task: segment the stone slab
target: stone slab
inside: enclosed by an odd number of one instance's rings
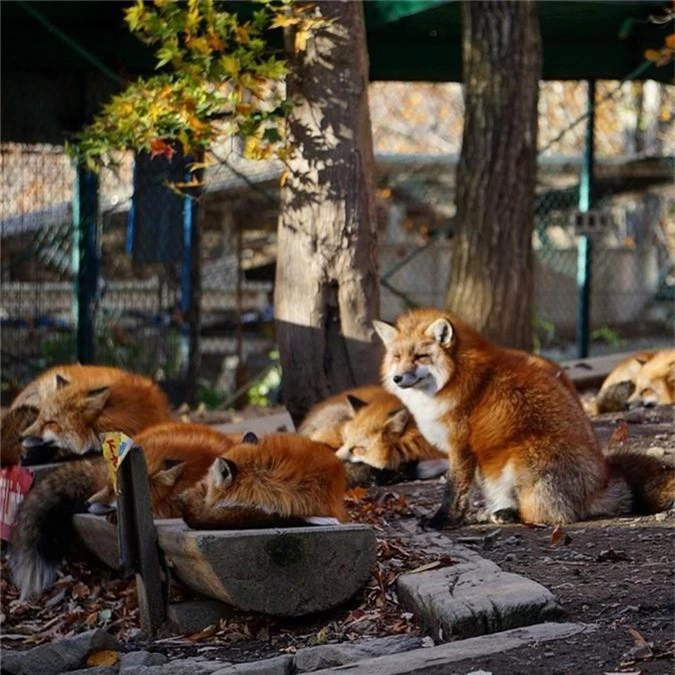
[[[234,423],[211,425],[216,429],[225,433],[234,433],[241,432],[243,434],[249,431],[262,435],[267,433],[282,432],[287,432],[291,433],[295,431],[295,427],[292,419],[288,411],[270,415],[264,415]]]
[[[475,659],[539,643],[568,638],[581,633],[594,630],[594,626],[578,623],[544,623],[535,625],[467,639],[431,647],[412,650],[404,653],[367,659],[337,667],[314,671],[319,675],[446,675],[451,671],[450,664],[467,659]]]
[[[100,629],[95,629],[54,642],[37,646],[29,650],[16,652],[4,650],[2,656],[2,675],[58,675],[63,672],[75,670],[78,666],[82,666],[88,655],[95,651],[104,650],[120,651],[122,646],[112,635]]]
[[[540,584],[520,575],[505,572],[496,564],[483,558],[469,548],[457,545],[446,546],[445,554],[450,556],[454,564],[448,567],[416,574],[412,573],[401,575],[397,581],[399,599],[404,607],[415,615],[423,631],[439,642],[496,632],[549,620],[560,616],[562,611],[553,594]]]
[[[178,579],[191,589],[244,610],[283,616],[298,616],[332,608],[353,596],[369,578],[376,555],[375,535],[369,526],[354,524],[230,531],[193,531],[180,519],[155,520],[159,544],[169,565]],[[117,528],[102,517],[89,514],[79,514],[74,517],[74,524],[84,543],[108,565],[115,568],[118,564]]]

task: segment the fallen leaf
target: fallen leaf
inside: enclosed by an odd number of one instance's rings
[[[119,652],[111,650],[101,650],[91,653],[86,661],[86,665],[90,667],[93,666],[112,666],[119,662]]]
[[[438,560],[433,562],[425,564],[410,571],[409,574],[414,574],[422,572],[433,569],[434,569],[442,564]]]
[[[627,441],[629,437],[628,425],[625,420],[620,420],[618,425],[609,440],[608,445],[621,445]]]
[[[562,526],[558,525],[554,527],[551,536],[551,545],[555,545],[559,542],[562,537],[564,532]]]
[[[639,647],[649,646],[649,644],[639,632],[631,627],[627,627],[627,629],[633,639],[635,645]]]

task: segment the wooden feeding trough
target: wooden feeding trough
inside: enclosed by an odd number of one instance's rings
[[[118,495],[118,525],[113,525],[105,517],[83,514],[74,516],[74,525],[84,545],[110,567],[135,571],[142,627],[146,633],[155,634],[166,622],[168,611],[166,596],[161,579],[160,560],[164,561],[175,577],[189,588],[243,610],[283,616],[299,616],[332,608],[352,597],[368,579],[376,556],[375,535],[367,525],[315,526],[248,530],[206,531],[191,530],[181,519],[152,520],[147,473],[143,452],[139,447],[131,446],[117,465]]]
[[[231,531],[193,531],[180,519],[155,520],[158,545],[170,570],[180,582],[195,591],[243,610],[275,615],[298,616],[332,608],[352,597],[368,579],[375,560],[375,537],[370,527],[362,525],[317,526]],[[114,568],[120,568],[120,552],[117,528],[101,516],[83,514],[75,516],[74,525],[85,545],[105,563]]]

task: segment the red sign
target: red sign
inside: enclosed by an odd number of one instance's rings
[[[0,469],[0,539],[8,542],[11,541],[15,519],[20,504],[32,486],[34,478],[33,472],[27,468],[15,465],[8,468]]]

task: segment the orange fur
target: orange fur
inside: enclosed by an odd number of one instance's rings
[[[79,455],[99,449],[98,434],[107,431],[120,431],[132,436],[150,426],[171,420],[171,415],[167,398],[158,385],[146,377],[113,368],[81,366],[72,366],[67,376],[49,371],[56,383],[59,375],[67,381],[55,384],[54,391],[41,401],[37,420],[23,431],[22,437],[36,439],[46,443],[53,443],[60,448]]]
[[[37,419],[38,413],[38,409],[30,405],[23,404],[12,408],[4,413],[0,422],[0,467],[4,467],[19,464],[23,456],[23,448],[21,444],[21,435],[24,430]]]
[[[635,390],[628,400],[629,407],[642,406],[649,407],[659,405],[668,405],[675,404],[675,349],[666,349],[657,352],[639,369],[635,377]]]
[[[46,370],[28,384],[16,397],[11,404],[12,409],[20,406],[29,405],[39,408],[41,403],[58,389],[57,375],[71,382],[83,381],[87,378],[95,378],[114,377],[118,369],[105,366],[73,364],[62,364]]]
[[[367,403],[386,392],[381,386],[376,385],[355,388],[338,393],[318,403],[312,407],[299,426],[298,433],[315,441],[324,443],[336,450],[344,444],[341,431],[343,424],[353,416],[353,410],[347,398],[348,393]]]
[[[614,412],[626,409],[628,405],[628,400],[635,391],[635,384],[638,373],[646,363],[652,359],[656,352],[652,351],[642,351],[630,355],[619,362],[605,379],[595,399],[595,413]]]
[[[341,428],[342,445],[336,454],[341,460],[367,464],[377,469],[398,470],[402,464],[427,459],[444,459],[446,455],[427,442],[420,432],[410,414],[398,398],[382,389],[377,395],[358,409],[352,408],[351,417],[344,422]]]
[[[240,441],[241,434],[225,434],[205,425],[176,422],[170,422],[147,428],[134,437],[134,442],[143,449],[149,480],[150,493],[153,516],[160,518],[171,518],[180,517],[181,511],[177,501],[178,495],[195,484],[204,477],[215,458]],[[112,483],[108,482],[105,487],[89,498],[90,503],[111,504],[115,498]]]
[[[10,563],[15,582],[21,591],[22,598],[27,598],[40,592],[54,580],[58,561],[68,552],[70,539],[68,535],[71,515],[84,509],[86,503],[111,505],[116,499],[107,466],[102,459],[67,462],[54,470],[29,493],[20,508],[11,549]],[[143,448],[148,473],[152,513],[157,518],[179,517],[181,512],[177,496],[202,479],[215,459],[240,440],[240,435],[225,434],[204,425],[171,422],[146,429],[134,438],[135,443]]]
[[[347,518],[344,502],[345,474],[342,464],[327,446],[296,435],[288,434],[269,434],[256,443],[241,443],[234,446],[213,463],[201,486],[186,492],[183,499],[183,517],[192,528],[224,528],[261,526],[315,516],[332,517],[344,522]],[[222,469],[232,473],[225,477]]]
[[[400,316],[395,327],[377,321],[375,326],[386,347],[382,370],[385,388],[400,397],[413,414],[426,439],[449,454],[450,466],[446,499],[432,521],[433,526],[441,526],[451,514],[455,523],[462,523],[467,510],[469,493],[475,474],[479,474],[493,519],[499,521],[513,519],[518,512],[524,521],[555,524],[572,522],[592,515],[625,513],[630,507],[631,495],[625,482],[612,476],[577,397],[560,377],[524,352],[501,348],[489,342],[450,312],[422,308]]]

